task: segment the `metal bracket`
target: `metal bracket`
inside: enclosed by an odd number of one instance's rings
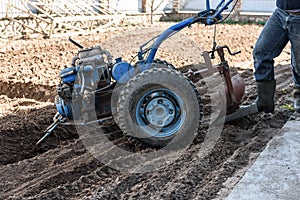
[[[60,122],[64,122],[65,120],[65,118],[63,117],[57,112],[53,119],[54,121],[44,132],[44,136],[35,144],[38,145],[45,141],[51,134],[53,132]]]

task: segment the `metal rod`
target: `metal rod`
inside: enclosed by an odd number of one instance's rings
[[[58,125],[61,122],[65,121],[65,118],[62,117],[58,111],[53,118],[54,122],[49,126],[47,128],[44,132],[45,133],[41,139],[35,144],[38,145],[40,144],[48,138]]]
[[[46,129],[47,130],[43,133],[45,133],[43,137],[35,144],[38,145],[45,141],[51,134],[56,127],[58,126],[59,122],[59,120],[58,120],[54,122]]]
[[[68,126],[76,126],[74,125],[82,126],[89,125],[93,124],[98,123],[102,124],[110,120],[113,120],[113,117],[109,117],[101,119],[88,122],[75,122],[77,121],[73,122],[61,123],[61,125]]]
[[[84,47],[84,46],[79,43],[71,38],[72,37],[69,37],[69,41],[81,49],[85,48]]]

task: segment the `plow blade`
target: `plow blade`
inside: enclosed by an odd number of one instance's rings
[[[256,103],[253,103],[253,104],[242,106],[234,112],[227,115],[226,114],[225,123],[228,122],[244,117],[258,112],[258,109]]]

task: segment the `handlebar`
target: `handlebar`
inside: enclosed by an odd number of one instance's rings
[[[206,25],[212,25],[216,23],[222,19],[222,15],[220,14],[217,16],[215,16],[216,11],[212,9],[208,10],[205,10],[201,12],[200,12],[195,16],[194,23],[198,22]]]
[[[211,9],[209,4],[209,0],[207,0],[207,7],[205,11],[200,12],[195,16],[184,20],[170,27],[162,33],[144,44],[140,47],[140,51],[138,53],[138,57],[139,61],[142,61],[141,68],[143,70],[148,69],[150,65],[153,61],[155,57],[157,51],[162,42],[183,29],[190,26],[195,23],[202,23],[206,25],[212,25],[218,23],[222,20],[222,16],[221,13],[228,8],[228,6],[235,0],[220,0],[219,4],[216,7],[216,9]],[[145,49],[144,48],[149,42],[154,40],[153,44],[149,48]],[[144,55],[148,52],[149,52],[146,59],[144,59]],[[238,0],[236,0],[237,3]]]
[[[229,8],[227,7],[235,0],[228,0],[226,3],[226,0],[220,0],[219,4],[217,5],[215,9],[211,9],[210,6],[209,0],[206,0],[206,10],[203,11],[198,13],[195,17],[195,21],[197,21],[206,25],[212,25],[217,23],[221,21],[223,17],[222,17],[221,13],[225,10]]]
[[[220,46],[215,49],[217,50],[218,48],[221,49],[227,49],[228,53],[232,56],[236,55],[242,52],[240,50],[232,53],[230,49],[227,45],[224,46]]]
[[[213,55],[215,51],[216,52],[217,52],[221,59],[221,61],[225,61],[224,54],[224,49],[228,49],[227,50],[229,54],[229,55],[233,56],[238,54],[242,52],[240,50],[235,52],[231,52],[231,51],[227,45],[224,46],[218,46],[213,50],[208,52],[208,53]],[[214,57],[215,56],[212,56],[212,60]]]

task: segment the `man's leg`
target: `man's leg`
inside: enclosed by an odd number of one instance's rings
[[[289,20],[290,22],[288,28],[289,37],[291,44],[291,60],[292,68],[293,78],[295,85],[295,89],[293,93],[294,101],[294,106],[297,112],[300,112],[300,16],[291,16]]]
[[[287,33],[285,28],[286,26],[286,20],[288,15],[282,10],[276,9],[266,24],[261,33],[257,41],[253,52],[255,72],[254,74],[257,85],[257,98],[256,103],[259,111],[270,112],[274,112],[275,105],[274,104],[274,97],[276,85],[275,77],[274,72],[274,58],[278,56],[286,45],[288,41]]]

